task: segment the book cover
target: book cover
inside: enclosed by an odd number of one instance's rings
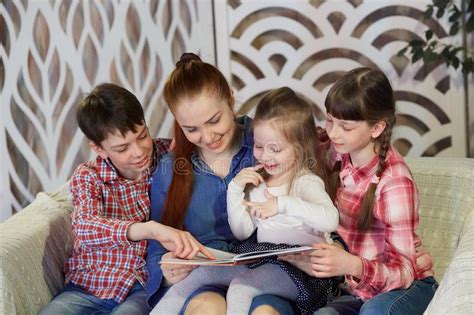
[[[211,260],[200,253],[192,259],[185,259],[169,257],[161,260],[159,264],[174,264],[195,265],[218,266],[234,266],[234,265],[251,263],[265,257],[271,256],[300,253],[302,252],[314,250],[311,246],[301,246],[292,248],[269,250],[263,251],[251,252],[240,254],[235,254],[211,248],[206,247],[217,259]]]

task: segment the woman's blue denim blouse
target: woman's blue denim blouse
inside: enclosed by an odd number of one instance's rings
[[[244,126],[241,146],[238,152],[234,156],[231,163],[229,174],[224,178],[215,175],[212,171],[196,153],[191,158],[194,174],[194,184],[191,198],[184,222],[184,228],[189,232],[200,242],[206,246],[218,249],[229,250],[237,241],[233,235],[228,222],[226,196],[227,186],[232,179],[241,169],[254,165],[252,120],[248,116],[237,118],[237,123]],[[151,194],[151,219],[160,222],[167,193],[172,180],[173,174],[172,170],[174,158],[173,154],[169,153],[162,158],[152,177]],[[148,247],[147,265],[149,276],[146,287],[149,307],[153,307],[165,293],[166,289],[162,284],[162,272],[159,263],[163,254],[167,252],[158,241],[150,240]]]

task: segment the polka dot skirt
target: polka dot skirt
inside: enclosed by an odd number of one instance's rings
[[[286,262],[278,261],[275,255],[261,259],[260,261],[246,265],[250,268],[253,269],[267,263],[277,264],[288,274],[295,284],[298,290],[296,304],[302,314],[311,314],[318,309],[324,306],[333,299],[338,286],[342,281],[344,277],[320,278],[312,277],[307,274],[296,267]],[[245,242],[235,247],[232,252],[239,254],[255,251],[259,251],[297,247],[285,244],[259,243],[255,243]]]

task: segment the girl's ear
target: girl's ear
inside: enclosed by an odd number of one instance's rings
[[[103,148],[92,141],[89,142],[90,146],[94,152],[102,158],[105,159],[109,158],[108,157],[107,153],[103,150]]]
[[[371,135],[372,139],[375,139],[380,136],[380,135],[384,130],[386,127],[386,122],[384,121],[379,121],[374,125],[372,126],[371,131]]]

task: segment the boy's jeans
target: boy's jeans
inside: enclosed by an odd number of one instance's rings
[[[63,291],[58,295],[44,308],[40,311],[39,315],[60,314],[111,314],[118,315],[141,314],[149,314],[149,309],[146,302],[146,290],[137,282],[132,288],[124,302],[118,303],[112,299],[101,299],[85,292],[82,288],[71,283],[67,284]]]

